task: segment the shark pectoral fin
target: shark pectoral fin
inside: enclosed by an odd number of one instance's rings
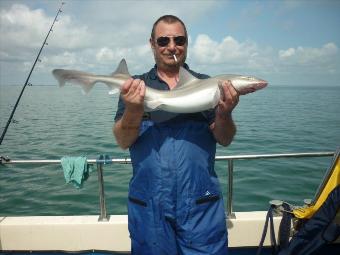
[[[113,88],[108,92],[111,96],[112,95],[119,93],[121,91],[117,88]]]
[[[81,93],[85,95],[89,93],[92,88],[93,87],[90,88],[82,86],[81,91],[83,92]]]
[[[145,104],[145,110],[148,111],[152,111],[157,110],[158,107],[162,105],[162,103],[161,102],[157,100],[152,100],[154,101],[147,101]]]
[[[83,94],[88,94],[93,87],[95,83],[95,81],[83,79],[82,80],[76,79],[74,81],[72,80],[69,81],[72,82],[81,86],[81,87]]]

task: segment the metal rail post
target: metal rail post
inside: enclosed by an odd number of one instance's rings
[[[227,214],[228,218],[232,218],[236,216],[234,215],[233,210],[233,159],[229,159],[228,162],[228,191],[227,208]]]
[[[100,209],[100,215],[98,219],[98,221],[109,221],[109,216],[107,215],[105,199],[104,187],[103,172],[103,162],[100,160],[98,160],[97,164],[97,168],[99,187],[99,191]]]

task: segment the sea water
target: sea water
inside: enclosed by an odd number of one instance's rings
[[[29,86],[25,91],[0,149],[0,155],[15,159],[59,159],[63,156],[86,156],[93,160],[103,153],[116,158],[129,158],[129,152],[119,149],[112,134],[112,126],[117,104],[117,96],[108,96],[106,87],[98,85],[87,95],[82,95],[78,87],[70,86],[61,89],[55,86]],[[227,147],[218,146],[216,155],[234,155],[334,151],[340,146],[340,85],[319,88],[297,86],[278,86],[272,85],[263,90],[240,98],[240,102],[234,112],[233,117],[237,127],[237,134],[232,144]],[[73,185],[65,183],[61,164],[29,164],[25,165],[0,165],[0,216],[47,215],[78,215],[99,214],[98,181],[96,171],[92,172],[82,189],[76,189]],[[234,160],[233,211],[265,210],[269,207],[268,200],[281,199],[294,204],[303,204],[303,199],[312,198],[325,172],[331,161],[331,157],[314,158],[242,160]],[[132,172],[130,164],[113,164],[104,166],[105,191],[108,214],[127,214],[126,208],[128,185]],[[0,86],[0,131],[2,132],[22,86]],[[216,164],[216,171],[219,176],[225,199],[227,188],[227,162],[219,160]]]

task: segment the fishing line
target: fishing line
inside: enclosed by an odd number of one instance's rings
[[[36,64],[39,60],[40,63],[41,61],[39,58],[42,51],[45,45],[49,45],[47,44],[47,40],[50,34],[53,30],[52,29],[55,23],[55,22],[59,21],[57,19],[58,15],[62,12],[62,7],[65,3],[66,2],[62,2],[60,8],[59,8],[52,24],[45,38],[32,67],[27,78],[19,96],[15,104],[10,116],[4,129],[1,136],[0,141],[0,146],[5,136],[9,126],[12,121],[14,114],[22,96],[25,89],[27,85],[31,85],[29,82],[30,77],[34,69]]]

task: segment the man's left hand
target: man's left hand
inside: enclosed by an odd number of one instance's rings
[[[227,80],[228,81],[223,81],[219,84],[221,92],[221,96],[218,105],[216,109],[216,118],[217,116],[223,119],[230,117],[231,113],[239,101],[239,94],[236,90],[232,85],[231,81]]]

